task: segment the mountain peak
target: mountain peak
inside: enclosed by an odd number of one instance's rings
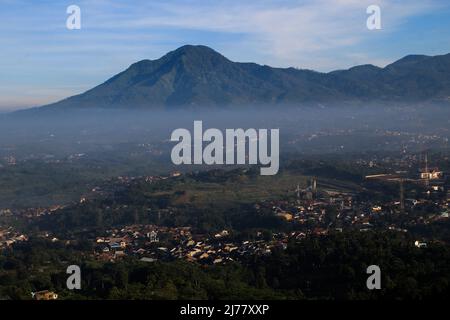
[[[170,52],[161,58],[162,60],[170,59],[168,60],[175,59],[183,59],[184,61],[197,62],[213,61],[218,62],[230,61],[218,52],[207,46],[201,45],[185,45],[175,50]]]
[[[171,51],[176,53],[183,54],[216,54],[220,55],[218,52],[211,48],[207,46],[203,45],[184,45],[173,51]]]
[[[222,55],[213,49],[207,46],[201,45],[184,45],[174,50],[169,52],[160,58],[156,60],[144,59],[134,63],[130,67],[130,69],[141,71],[146,69],[150,67],[153,63],[158,62],[162,64],[170,63],[180,59],[202,62],[201,61],[213,58],[218,59],[224,61],[228,60]]]

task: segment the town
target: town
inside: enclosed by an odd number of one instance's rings
[[[324,236],[328,234],[350,230],[365,232],[372,230],[388,230],[407,233],[438,222],[448,220],[450,196],[448,181],[444,173],[435,167],[429,167],[427,155],[423,165],[419,167],[417,173],[408,175],[404,170],[393,174],[373,174],[365,176],[366,182],[377,181],[390,185],[399,191],[388,201],[379,201],[372,197],[363,198],[359,191],[350,191],[329,185],[317,178],[311,177],[303,188],[298,184],[287,191],[283,199],[274,199],[259,201],[252,204],[252,209],[257,215],[263,212],[269,212],[287,226],[285,231],[255,230],[245,236],[241,233],[225,229],[212,233],[199,233],[197,228],[189,225],[172,227],[159,224],[142,224],[136,223],[108,229],[93,237],[92,231],[88,229],[78,232],[77,237],[91,237],[92,249],[91,256],[100,261],[116,261],[130,256],[145,262],[166,261],[177,259],[204,264],[222,264],[232,261],[246,260],[248,256],[269,254],[275,249],[285,249],[290,241],[298,241],[310,236]],[[79,200],[80,205],[87,203],[93,199],[110,197],[117,188],[129,187],[137,183],[151,184],[176,181],[184,176],[181,172],[173,172],[167,176],[127,177],[117,177],[110,189],[98,186]],[[0,217],[4,218],[25,219],[28,223],[54,215],[65,209],[68,205],[56,205],[46,208],[29,208],[21,210],[1,209]],[[14,243],[27,241],[30,236],[11,227],[0,230],[0,248],[11,247]],[[54,242],[73,243],[77,238],[63,239],[50,231],[44,230],[34,234]],[[161,217],[179,211],[176,205],[161,209],[148,209],[151,214]],[[427,241],[436,241],[418,234],[414,245],[422,248],[427,246]],[[404,184],[413,185],[420,193],[408,195]],[[374,168],[374,162],[370,162],[369,166]]]

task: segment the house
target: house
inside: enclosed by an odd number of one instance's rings
[[[186,245],[187,247],[194,246],[195,245],[195,241],[191,240],[189,240]]]
[[[214,235],[215,238],[220,238],[225,237],[229,235],[229,232],[226,230],[222,230],[221,232]]]
[[[33,298],[36,300],[54,300],[58,299],[58,295],[52,291],[44,290],[45,291],[34,292],[31,293]]]
[[[202,254],[201,254],[199,258],[200,260],[209,258],[209,254],[208,253],[204,253]]]
[[[427,247],[427,243],[425,242],[421,242],[417,240],[415,242],[415,246],[418,248],[425,248]]]
[[[113,250],[118,250],[122,248],[120,244],[115,242],[113,242],[109,244],[110,248]]]
[[[188,256],[193,257],[201,252],[201,250],[196,248],[196,249],[193,250],[187,253]]]
[[[152,230],[151,232],[147,233],[147,237],[148,237],[151,243],[159,242],[158,235],[156,231]]]
[[[420,175],[421,179],[434,180],[440,179],[443,177],[443,173],[441,170],[440,172],[438,168],[432,168],[431,170],[425,169],[422,171]]]
[[[181,176],[181,172],[176,171],[171,173],[171,177],[177,177]]]
[[[287,221],[289,221],[293,220],[293,216],[291,213],[287,212],[283,212],[285,211],[277,213],[277,216],[283,218]]]
[[[380,212],[382,211],[382,207],[378,205],[372,207],[372,212],[375,213]]]

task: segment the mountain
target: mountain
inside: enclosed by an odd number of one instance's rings
[[[96,87],[82,94],[43,107],[47,109],[78,108],[124,108],[145,109],[150,108],[167,109],[191,107],[213,107],[255,105],[290,105],[322,103],[343,103],[384,102],[388,101],[409,103],[429,101],[450,101],[450,54],[438,56],[410,55],[382,68],[371,65],[363,65],[344,70],[323,73],[292,68],[274,68],[251,63],[239,63],[231,61],[209,47],[187,45],[169,53],[157,60],[143,60],[132,64],[129,68]]]

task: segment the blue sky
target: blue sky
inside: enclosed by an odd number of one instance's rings
[[[155,59],[184,44],[201,44],[210,46],[234,61],[249,61],[280,67],[292,66],[323,71],[346,68],[359,64],[371,63],[380,66],[384,66],[408,54],[421,54],[436,55],[450,52],[450,3],[446,0],[410,0],[406,1],[370,0],[251,0],[167,0],[121,1],[117,0],[65,1],[0,0],[0,111],[46,104],[82,92],[100,83],[129,66],[133,62],[144,59]],[[366,29],[366,7],[371,4],[380,5],[382,30],[371,30]],[[81,30],[70,30],[66,29],[67,7],[74,4],[81,8]]]

